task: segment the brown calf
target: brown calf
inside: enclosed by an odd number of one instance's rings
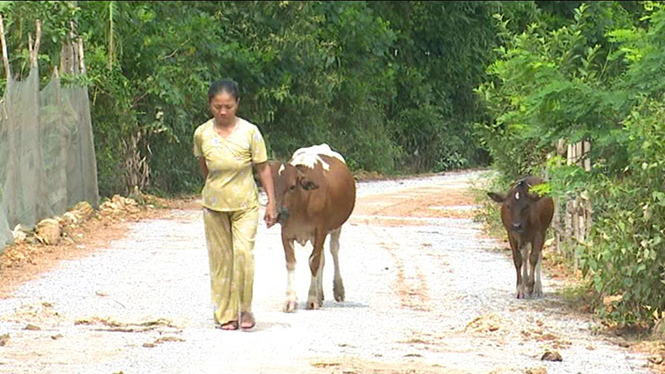
[[[554,208],[553,200],[548,197],[541,197],[528,190],[533,186],[543,183],[543,180],[537,177],[530,176],[519,180],[510,189],[506,195],[488,192],[488,197],[501,204],[501,220],[507,233],[517,274],[517,299],[529,296],[542,297],[541,270],[542,255],[541,251],[546,237],[546,232],[552,220]],[[531,243],[531,250],[530,255],[527,248]]]
[[[270,162],[275,188],[275,196],[288,274],[286,301],[284,311],[291,312],[296,308],[296,296],[294,288],[295,270],[294,240],[303,246],[312,241],[313,247],[309,260],[311,277],[307,308],[314,309],[320,308],[324,299],[322,282],[325,259],[323,248],[326,237],[330,234],[330,248],[334,263],[334,275],[333,292],[336,301],[343,301],[345,296],[343,283],[339,268],[339,240],[342,226],[350,216],[355,206],[356,190],[355,181],[346,165],[342,156],[332,151],[326,144],[297,150],[288,163]]]

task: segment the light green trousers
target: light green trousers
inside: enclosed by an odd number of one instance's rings
[[[215,308],[214,315],[216,321],[220,324],[225,324],[231,321],[238,321],[240,312],[251,312],[251,308],[253,293],[254,269],[254,256],[253,251],[258,226],[259,206],[245,210],[229,212],[223,212],[215,211],[204,208],[204,222],[209,261],[211,284],[211,297]]]

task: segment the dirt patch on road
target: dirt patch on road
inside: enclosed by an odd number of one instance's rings
[[[431,224],[431,219],[452,218],[464,218],[469,219],[473,217],[475,205],[467,183],[448,183],[429,187],[408,188],[396,193],[392,192],[368,196],[358,200],[352,216],[350,220],[351,224],[367,224],[383,226],[401,226],[408,225],[413,226]]]
[[[316,368],[321,369],[321,373],[332,374],[427,374],[442,373],[459,374],[463,373],[468,374],[468,371],[452,370],[439,365],[429,365],[410,359],[406,357],[403,363],[395,364],[382,363],[378,357],[376,361],[364,360],[356,358],[340,357],[342,358],[328,358],[317,360],[312,360],[311,365]],[[419,357],[418,353],[411,357]]]

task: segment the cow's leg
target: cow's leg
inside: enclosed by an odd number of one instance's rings
[[[530,259],[531,277],[528,284],[530,293],[532,293],[534,297],[542,297],[542,287],[540,274],[542,258],[542,249],[544,242],[544,235],[536,234],[532,242],[532,249]]]
[[[533,292],[535,296],[539,298],[543,296],[542,285],[541,280],[541,276],[542,254],[542,250],[539,255],[538,261],[535,270],[535,281],[534,290]]]
[[[522,291],[522,298],[525,298],[529,296],[531,292],[529,286],[530,282],[529,267],[530,266],[529,261],[530,258],[529,253],[529,249],[530,243],[519,240],[520,251],[522,260],[522,279],[521,277],[522,285],[521,283]]]
[[[341,227],[331,232],[330,237],[330,250],[333,258],[334,264],[334,276],[333,287],[334,297],[336,301],[340,302],[344,301],[345,296],[345,292],[341,275],[339,264],[339,257],[338,257],[340,246],[339,241],[341,233]]]
[[[316,287],[317,287],[316,293],[317,293],[320,304],[321,305],[322,305],[324,300],[323,281],[323,271],[325,264],[325,254],[322,248],[321,253],[321,260],[317,275],[317,283]]]
[[[324,255],[323,248],[327,233],[322,230],[317,230],[315,236],[312,253],[309,259],[310,264],[311,276],[312,276],[308,298],[308,309],[317,309],[321,307],[322,303],[322,295],[319,288],[319,278],[322,278],[323,260]]]
[[[283,246],[285,253],[287,273],[287,282],[286,301],[284,307],[284,312],[293,312],[296,308],[295,276],[295,271],[296,261],[294,251],[294,241],[288,239],[282,234],[282,240]]]
[[[523,263],[521,251],[520,244],[509,232],[508,237],[511,248],[513,258],[516,271],[516,290],[518,299],[524,298],[524,288],[522,282],[522,274],[521,272]]]

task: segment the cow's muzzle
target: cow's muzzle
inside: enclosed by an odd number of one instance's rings
[[[520,233],[524,231],[524,228],[522,224],[513,224],[512,223],[511,230],[515,232]]]
[[[278,212],[277,221],[277,222],[282,223],[282,221],[288,219],[290,215],[288,209],[284,207],[281,207]]]

